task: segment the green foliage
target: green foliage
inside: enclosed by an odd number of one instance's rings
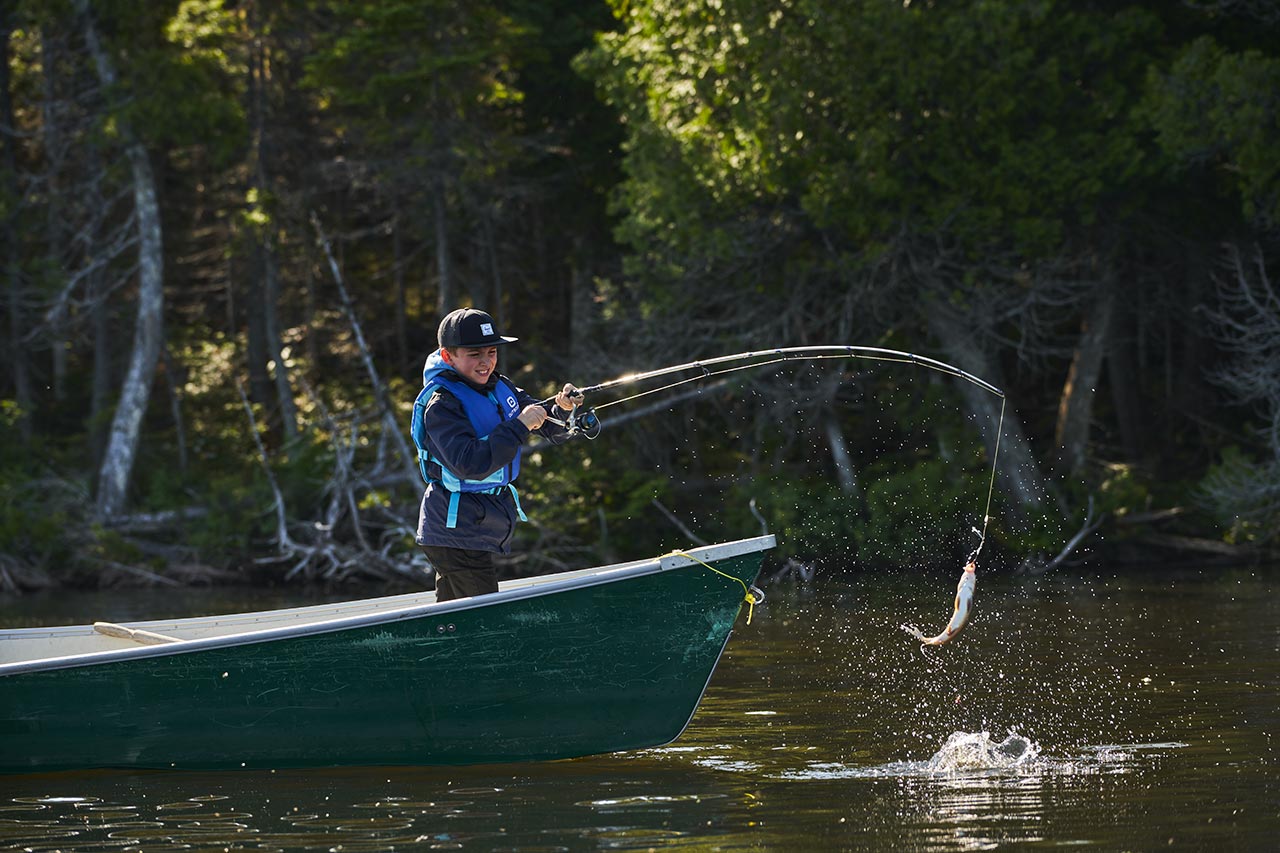
[[[961,559],[977,542],[969,528],[980,520],[984,493],[980,472],[965,469],[954,460],[886,456],[862,471],[863,490],[857,495],[844,494],[836,484],[796,469],[791,476],[754,482],[731,491],[724,501],[730,508],[745,506],[753,495],[770,531],[778,535],[780,554],[805,561],[826,559],[868,567],[937,565]],[[732,510],[727,513],[738,534],[755,526],[743,511]]]
[[[504,150],[509,130],[499,122],[504,110],[520,102],[522,95],[515,82],[511,54],[524,34],[522,27],[493,3],[470,3],[465,8],[444,0],[397,0],[393,2],[338,2],[329,10],[340,23],[308,59],[305,82],[316,91],[326,106],[348,117],[356,138],[405,162],[413,170],[438,170],[445,167],[484,176],[513,152]]]
[[[924,459],[908,468],[879,463],[869,470],[865,517],[853,526],[862,559],[871,558],[901,566],[936,564],[940,561],[963,559],[963,550],[977,546],[978,539],[968,533],[971,525],[980,524],[983,495],[980,477],[972,476],[956,463],[941,459]]]
[[[25,478],[10,469],[0,473],[0,552],[20,559],[30,565],[43,569],[60,569],[72,555],[72,546],[75,536],[74,525],[83,522],[64,502],[53,500],[52,489],[59,485],[46,481]]]
[[[119,112],[150,146],[204,146],[216,164],[227,166],[247,143],[242,99],[243,87],[234,70],[243,64],[238,41],[238,12],[226,8],[223,0],[187,0],[153,3],[134,0],[99,0],[92,4],[96,24],[107,50],[116,55],[119,92],[108,93]],[[114,115],[108,119],[108,132],[114,127]]]
[[[743,484],[730,492],[727,515],[739,534],[754,525],[745,512],[734,510],[755,496],[771,531],[779,534],[782,553],[806,560],[835,558],[862,566],[895,566],[949,564],[961,558],[978,543],[970,528],[981,524],[991,469],[979,433],[963,418],[957,417],[958,405],[952,387],[918,372],[889,368],[859,383],[869,402],[866,411],[829,413],[840,417],[855,461],[857,490],[851,494],[842,491],[833,473],[823,476],[832,464],[820,456],[786,454],[782,446],[762,448],[770,475]]]
[[[264,479],[237,474],[211,474],[199,487],[206,514],[185,523],[182,529],[182,541],[196,551],[204,562],[219,566],[239,567],[261,552],[261,542],[272,532],[273,520],[271,515],[272,497]]]
[[[1209,468],[1197,491],[1197,497],[1226,529],[1225,541],[1243,545],[1262,545],[1280,539],[1280,466],[1277,462],[1261,463],[1239,448],[1232,446],[1224,449],[1218,462]]]
[[[1210,37],[1205,35],[1187,46],[1168,70],[1151,69],[1149,76],[1149,91],[1142,107],[1158,134],[1158,141],[1183,171],[1212,168],[1222,184],[1238,194],[1245,216],[1280,223],[1280,139],[1280,57],[1264,55],[1259,49],[1232,52]]]
[[[87,417],[95,368],[120,381],[133,325],[128,171],[116,132],[124,118],[147,147],[162,183],[166,289],[166,370],[145,424],[131,500],[139,509],[207,509],[171,534],[210,562],[245,565],[275,532],[271,492],[236,388],[259,341],[262,300],[273,300],[297,390],[301,438],[285,446],[268,381],[253,389],[260,433],[296,533],[326,514],[337,449],[385,479],[395,449],[368,419],[374,397],[307,219],[314,208],[325,223],[377,364],[402,406],[413,396],[419,354],[430,347],[445,261],[458,299],[496,303],[524,340],[516,356],[529,375],[616,372],[741,348],[851,341],[930,353],[928,307],[942,303],[994,333],[981,344],[1006,373],[1037,453],[1049,457],[1056,397],[1082,319],[1080,304],[1054,303],[1047,318],[1017,311],[1043,285],[1037,271],[1124,288],[1122,338],[1152,413],[1140,427],[1155,458],[1178,460],[1177,479],[1130,459],[1061,489],[1075,519],[994,510],[994,534],[1009,551],[1057,550],[1090,494],[1109,516],[1177,501],[1218,449],[1198,419],[1238,428],[1206,398],[1151,405],[1215,359],[1189,308],[1202,302],[1222,235],[1274,236],[1280,182],[1277,51],[1260,35],[1175,4],[876,0],[612,0],[609,6],[561,0],[228,2],[224,0],[92,0],[95,21],[120,73],[116,92],[98,90],[74,0],[11,3],[12,180],[0,182],[0,205],[14,223],[5,265],[35,398],[26,412],[0,405],[0,550],[59,572],[97,559],[140,560],[127,541],[90,526],[91,458],[114,401]],[[808,376],[769,385],[748,377],[675,419],[532,455],[520,486],[535,524],[520,527],[521,545],[609,558],[647,552],[681,535],[650,503],[655,497],[707,539],[754,530],[753,496],[790,555],[847,554],[859,561],[905,564],[962,555],[985,491],[988,459],[946,382],[918,387],[889,371],[829,394]],[[1228,450],[1200,485],[1220,524],[1238,542],[1276,538],[1266,502],[1209,500],[1215,486],[1264,486],[1276,473]],[[817,417],[836,417],[858,460],[858,494],[839,491]],[[355,495],[366,520],[413,512],[414,494],[383,479]],[[1116,422],[1102,402],[1094,435],[1114,442]],[[870,429],[859,395],[876,401],[882,430]]]
[[[140,565],[149,562],[145,554],[136,544],[129,541],[117,532],[94,525],[92,529],[92,538],[83,556],[94,562],[104,562],[125,565]]]
[[[20,420],[30,416],[14,400],[0,400],[0,553],[15,557],[31,565],[45,568],[58,565],[69,554],[77,520],[76,498],[67,483],[49,475],[39,462],[41,452],[23,440],[20,430]]]
[[[23,440],[19,423],[20,417],[28,417],[11,400],[0,401],[0,554],[47,577],[68,577],[80,569],[93,539],[90,519],[91,503],[88,499],[85,472],[77,471],[68,476],[78,455],[61,449],[41,435],[28,442]]]
[[[1097,512],[1119,517],[1150,508],[1153,501],[1151,483],[1147,482],[1138,467],[1132,464],[1112,463],[1104,466],[1096,484],[1090,491],[1096,498],[1095,508]],[[1075,503],[1083,504],[1084,500],[1079,500]]]
[[[754,496],[758,510],[765,519],[768,530],[778,536],[780,555],[807,560],[836,556],[850,558],[858,552],[856,532],[862,511],[861,502],[844,494],[832,482],[802,477],[798,471],[794,477],[772,479],[766,483],[758,482],[733,490],[725,500],[729,507],[745,507]],[[731,514],[740,522],[739,532],[752,529],[755,524],[739,510]]]
[[[333,475],[335,454],[332,442],[334,437],[317,430],[306,431],[289,449],[287,453],[278,456],[273,468],[277,483],[291,512],[301,518],[321,517],[325,498],[324,487]]]
[[[618,204],[628,214],[619,234],[639,250],[660,242],[684,254],[715,253],[720,230],[753,211],[799,204],[815,226],[851,242],[875,240],[907,221],[915,228],[953,233],[973,252],[1012,246],[1031,255],[1054,249],[1070,226],[1091,225],[1118,185],[1130,186],[1142,170],[1142,149],[1129,113],[1138,96],[1136,79],[1158,30],[1151,16],[1132,9],[1111,13],[1078,11],[1067,3],[883,4],[801,0],[783,11],[766,4],[655,0],[616,6],[625,31],[607,35],[582,65],[628,122],[627,179],[619,189]]]
[[[0,437],[10,438],[17,436],[17,429],[20,421],[29,416],[29,412],[24,411],[23,407],[15,400],[9,399],[0,399]],[[4,451],[8,452],[15,446],[8,441],[4,441]]]
[[[523,505],[538,529],[554,532],[554,538],[565,544],[587,543],[598,560],[611,560],[618,554],[641,553],[657,541],[650,521],[655,516],[650,502],[668,487],[668,480],[658,472],[638,470],[627,465],[623,455],[609,449],[579,442],[527,454],[523,460],[520,484]],[[527,540],[533,531],[522,525],[517,528],[517,535]]]

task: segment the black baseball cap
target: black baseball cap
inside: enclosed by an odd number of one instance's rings
[[[475,309],[465,308],[455,310],[444,317],[438,328],[438,343],[440,347],[483,347],[501,345],[516,342],[518,338],[503,336],[499,334],[496,324],[488,313]]]

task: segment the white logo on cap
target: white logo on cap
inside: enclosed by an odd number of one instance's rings
[[[481,331],[483,335],[490,336],[494,334],[492,325],[488,323],[482,323],[480,327]]]

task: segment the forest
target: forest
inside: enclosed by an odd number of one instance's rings
[[[969,383],[850,361],[744,373],[616,410],[598,441],[528,449],[520,485],[532,523],[521,525],[508,571],[533,574],[644,556],[697,541],[777,532],[783,565],[848,570],[953,563],[968,546],[994,464],[989,559],[1024,572],[1274,559],[1280,542],[1280,241],[1280,7],[1269,0],[467,0],[2,0],[0,203],[4,364],[0,391],[0,593],[119,584],[424,582],[427,565],[412,541],[422,489],[407,424],[440,317],[459,305],[486,309],[519,344],[504,348],[502,371],[533,394],[740,351],[829,344],[885,347],[941,360],[1005,390],[999,453],[993,441],[1001,401]]]

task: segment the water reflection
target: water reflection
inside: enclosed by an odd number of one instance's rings
[[[459,769],[370,769],[261,774],[118,773],[64,774],[22,778],[19,785],[95,790],[93,795],[52,794],[8,797],[0,806],[0,849],[62,851],[202,849],[281,850],[501,849],[576,849],[586,845],[602,849],[641,849],[716,832],[721,815],[740,809],[744,795],[738,786],[686,773],[654,775],[652,764],[633,773],[622,770],[631,759],[604,759],[540,765]],[[190,788],[227,792],[169,798]],[[18,780],[0,779],[0,790]]]
[[[267,850],[308,849],[343,850],[388,850],[408,844],[436,849],[460,847],[463,840],[489,835],[499,839],[506,831],[499,825],[490,833],[451,831],[443,825],[451,816],[466,814],[469,818],[499,818],[498,810],[486,810],[475,798],[500,794],[499,788],[454,791],[461,797],[447,802],[417,801],[404,796],[337,806],[316,813],[295,805],[279,816],[272,813],[270,800],[263,800],[255,811],[233,809],[230,796],[208,795],[146,807],[108,803],[97,797],[18,797],[0,808],[0,849],[87,851],[94,850],[238,849]],[[35,813],[14,820],[8,814],[24,810]]]

